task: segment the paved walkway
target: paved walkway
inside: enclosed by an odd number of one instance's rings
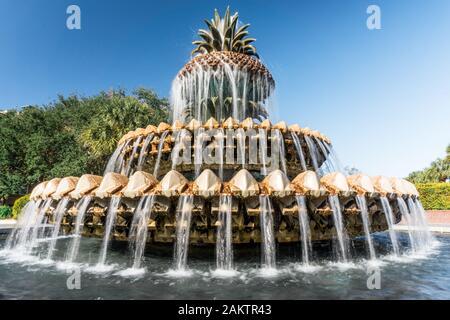
[[[9,229],[13,228],[16,224],[16,220],[12,219],[2,219],[4,220],[0,220],[0,229]]]
[[[430,231],[438,233],[450,233],[450,210],[430,210],[426,212],[426,216],[429,226]],[[406,223],[405,219],[402,219],[401,222],[394,226],[394,230],[404,231],[408,231],[407,223]]]

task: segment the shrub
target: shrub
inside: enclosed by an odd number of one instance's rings
[[[26,203],[29,201],[30,197],[29,193],[28,195],[25,195],[15,200],[12,210],[12,218],[17,219]]]
[[[419,183],[415,185],[420,194],[420,199],[423,205],[425,210],[450,210],[450,183]]]
[[[11,207],[5,205],[1,205],[3,206],[0,206],[0,219],[6,219],[10,217],[12,213]]]

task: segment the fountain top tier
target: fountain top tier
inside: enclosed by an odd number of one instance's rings
[[[222,66],[227,64],[233,68],[238,68],[246,70],[252,77],[258,76],[266,77],[270,85],[274,87],[276,85],[272,75],[265,65],[259,60],[244,54],[230,51],[214,51],[212,52],[198,55],[185,64],[183,68],[179,72],[177,76],[180,79],[186,77],[190,74],[197,72],[199,68],[206,70],[212,69],[213,70],[217,70]]]
[[[239,27],[238,22],[238,14],[231,15],[228,9],[222,19],[216,10],[213,20],[206,22],[208,30],[199,29],[198,35],[202,39],[192,42],[196,47],[192,54],[198,54],[181,69],[172,83],[171,100],[174,112],[174,120],[188,121],[193,118],[205,121],[212,116],[222,121],[231,116],[241,121],[248,117],[260,120],[266,119],[271,108],[271,100],[275,87],[275,82],[270,72],[261,62],[252,43],[256,39],[248,37],[247,25]]]
[[[74,179],[70,177],[61,179],[57,178],[41,183],[34,188],[31,194],[31,200],[47,199],[51,198],[58,200],[62,197],[69,197],[73,199],[78,199],[89,195],[99,198],[104,198],[116,196],[127,198],[136,198],[152,194],[167,197],[175,197],[184,194],[190,194],[204,198],[208,198],[224,194],[228,194],[242,198],[264,195],[280,198],[296,195],[307,195],[315,197],[320,197],[330,195],[338,195],[351,198],[357,194],[373,197],[385,196],[392,197],[408,197],[417,198],[419,195],[414,185],[406,180],[397,178],[373,177],[359,174],[347,177],[337,172],[325,175],[320,180],[314,171],[305,171],[290,182],[287,176],[280,170],[273,171],[259,183],[245,168],[236,173],[232,179],[226,182],[221,181],[211,170],[205,169],[195,181],[190,181],[177,171],[173,170],[167,173],[160,182],[150,174],[140,171],[133,174],[130,178],[116,173],[109,173],[102,177],[87,174],[78,179],[77,185],[72,184],[61,193],[61,185],[66,186],[65,179]]]

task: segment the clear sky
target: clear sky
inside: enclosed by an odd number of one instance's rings
[[[168,96],[173,77],[188,60],[197,29],[204,26],[203,19],[210,18],[216,6],[222,13],[227,5],[239,12],[242,22],[251,23],[250,32],[258,40],[255,44],[263,61],[270,69],[276,79],[278,112],[272,121],[283,119],[289,124],[296,123],[321,131],[331,138],[343,163],[357,167],[364,173],[402,176],[426,166],[437,157],[442,157],[446,146],[450,143],[450,1],[413,1],[409,0],[371,1],[285,1],[243,0],[239,1],[183,0],[158,1],[16,0],[0,0],[0,110],[31,104],[42,104],[52,102],[58,94],[75,94],[88,95],[112,88],[132,89],[141,86],[153,88],[162,96]],[[81,30],[67,30],[66,25],[66,9],[72,3],[81,7]],[[367,30],[367,6],[376,3],[381,9],[381,30]]]

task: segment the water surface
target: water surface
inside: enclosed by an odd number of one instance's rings
[[[82,238],[76,266],[80,268],[80,290],[68,290],[67,280],[74,272],[66,270],[68,266],[61,263],[71,239],[68,237],[59,239],[52,261],[45,261],[45,249],[48,244],[40,244],[42,258],[0,251],[0,299],[7,299],[450,299],[450,236],[436,236],[437,244],[426,253],[412,255],[404,250],[400,258],[393,259],[388,252],[389,237],[387,233],[380,233],[373,236],[379,258],[376,263],[379,267],[381,278],[381,289],[368,290],[367,283],[369,262],[364,258],[365,252],[364,248],[358,252],[358,245],[353,244],[352,263],[342,264],[333,262],[332,253],[327,247],[319,251],[315,246],[316,253],[311,267],[304,267],[301,263],[301,253],[289,254],[277,254],[277,270],[261,270],[259,254],[235,256],[235,271],[216,271],[215,253],[204,256],[188,256],[188,271],[183,272],[173,271],[173,255],[150,252],[148,248],[145,253],[144,270],[130,270],[133,257],[126,244],[112,243],[107,258],[108,268],[101,270],[95,269],[102,243],[101,239]],[[408,235],[402,234],[400,238],[402,245],[408,242]],[[4,246],[4,241],[0,241],[0,247]],[[360,245],[364,246],[363,238]]]

